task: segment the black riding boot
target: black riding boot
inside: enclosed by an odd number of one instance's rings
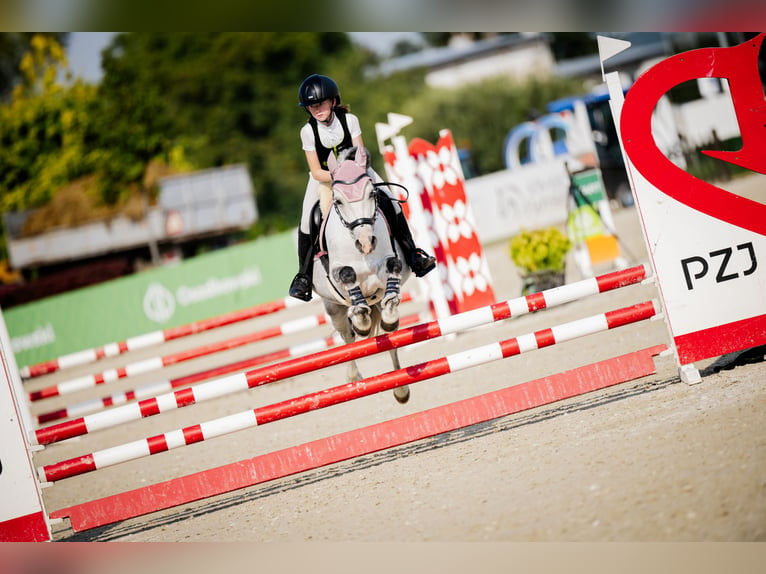
[[[289,295],[295,298],[305,301],[310,301],[312,298],[312,280],[314,255],[313,250],[313,241],[311,235],[303,233],[299,229],[298,239],[299,271],[292,281],[289,291]]]
[[[395,238],[398,242],[403,252],[403,256],[413,273],[418,277],[422,277],[435,268],[435,258],[416,246],[410,230],[409,225],[402,211],[397,211],[393,205],[393,200],[386,195],[381,193],[381,201],[379,201],[379,205],[388,222],[390,228]]]

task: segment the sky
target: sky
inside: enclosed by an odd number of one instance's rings
[[[69,44],[67,50],[67,55],[70,68],[74,76],[79,77],[88,82],[97,83],[101,77],[101,52],[110,42],[116,32],[72,32],[69,36]]]
[[[109,43],[116,32],[71,32],[69,38],[69,44],[67,52],[70,67],[73,75],[91,83],[97,83],[101,79],[100,53]],[[417,42],[419,38],[418,32],[349,32],[355,41],[372,49],[382,54],[388,54],[396,42],[403,39],[407,39]]]

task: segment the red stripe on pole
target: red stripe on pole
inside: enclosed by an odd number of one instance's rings
[[[110,396],[101,399],[103,406],[106,407],[112,406],[114,403],[114,399]]]
[[[196,425],[182,429],[185,442],[187,445],[195,443],[204,441],[204,437],[201,425]]]
[[[95,385],[99,385],[104,383],[105,381],[103,373],[100,373],[93,375],[93,381]]]
[[[506,302],[500,302],[492,305],[491,306],[493,321],[498,321],[507,319],[511,317],[511,310],[509,304]]]
[[[556,343],[555,337],[552,329],[548,328],[535,332],[534,336],[537,343],[537,349],[553,345]]]
[[[86,434],[88,431],[87,427],[83,419],[68,421],[48,427],[35,430],[35,438],[38,444],[42,445],[60,441],[73,436],[78,436],[82,434]]]
[[[610,329],[621,326],[643,319],[653,316],[656,312],[654,302],[648,302],[640,303],[629,307],[607,312],[605,314],[608,327]]]
[[[599,288],[599,292],[602,292],[622,287],[640,282],[646,278],[646,270],[645,266],[641,265],[635,267],[619,270],[596,277],[596,281]]]
[[[29,378],[41,376],[55,371],[59,369],[58,359],[54,359],[46,362],[34,365],[27,367],[29,371]]]
[[[501,350],[503,359],[511,356],[520,354],[521,350],[517,339],[513,338],[508,340],[502,341],[500,343]]]
[[[525,296],[529,311],[532,312],[546,308],[546,304],[545,297],[542,292],[538,292]]]
[[[176,402],[179,407],[187,406],[195,403],[196,399],[195,400],[194,392],[193,388],[185,388],[178,391],[174,392]]]
[[[135,391],[131,390],[124,392],[125,396],[125,400],[130,401],[135,400],[136,396]]]
[[[29,401],[36,401],[51,397],[58,396],[59,392],[57,387],[51,387],[32,392],[29,393]]]
[[[156,398],[150,398],[139,402],[138,404],[140,413],[142,417],[147,417],[155,415],[159,413],[160,409]]]
[[[92,454],[87,454],[82,456],[68,460],[65,464],[60,464],[50,468],[44,467],[43,470],[46,481],[53,482],[60,479],[60,477],[65,477],[82,474],[96,470],[95,462]]]
[[[155,454],[167,451],[168,447],[166,440],[165,435],[158,435],[156,436],[147,438],[146,441],[150,454]]]
[[[101,347],[95,350],[95,359],[98,360],[102,359],[106,354],[105,351],[104,347]]]
[[[66,418],[68,415],[66,408],[41,414],[37,416],[37,420],[38,424],[42,424],[63,418]]]
[[[118,352],[120,354],[121,354],[126,352],[130,350],[127,341],[122,341],[117,344]]]
[[[536,380],[358,429],[255,457],[52,512],[51,518],[68,518],[73,531],[80,532],[238,490],[456,430],[652,374],[656,371],[652,357],[667,349],[664,344]]]

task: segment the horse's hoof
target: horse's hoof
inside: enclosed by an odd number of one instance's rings
[[[381,326],[384,331],[391,332],[399,328],[399,306],[400,298],[396,295],[383,300],[380,307],[381,317]]]
[[[397,317],[395,321],[391,323],[385,322],[381,317],[381,327],[382,331],[389,333],[394,331],[399,328],[399,318]]]
[[[373,325],[370,307],[363,305],[356,305],[349,308],[348,313],[348,317],[354,332],[361,337],[367,337],[371,333]]]
[[[405,404],[409,401],[410,395],[410,391],[408,386],[404,386],[402,387],[398,387],[394,389],[393,394],[397,401],[401,404]]]

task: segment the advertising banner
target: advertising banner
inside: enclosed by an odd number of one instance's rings
[[[284,297],[297,265],[295,233],[290,231],[204,254],[170,266],[144,271],[133,275],[4,310],[3,314],[9,331],[13,352],[20,367],[53,359],[66,354],[107,344],[161,329],[171,328]]]

